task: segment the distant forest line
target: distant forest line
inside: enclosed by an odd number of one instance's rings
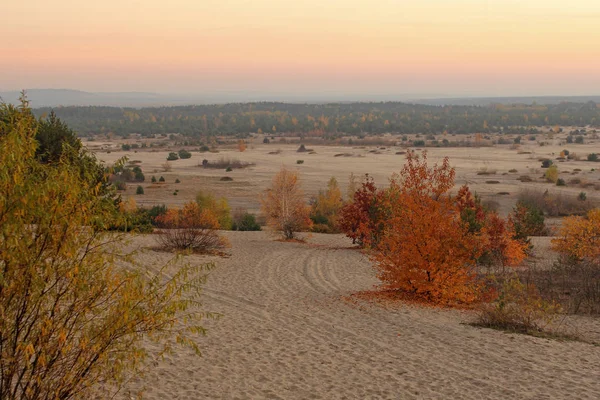
[[[58,117],[83,136],[111,133],[124,136],[136,133],[146,136],[157,134],[177,133],[191,137],[226,135],[243,137],[251,133],[280,134],[295,134],[311,136],[337,137],[345,135],[357,135],[390,133],[405,134],[438,134],[446,132],[450,134],[493,133],[530,133],[546,126],[570,126],[600,128],[600,105],[590,101],[585,103],[574,103],[568,102],[550,105],[528,104],[498,104],[487,106],[462,106],[452,105],[440,106],[394,102],[370,103],[293,104],[272,102],[137,108],[94,106],[78,106],[51,108],[38,108],[33,111],[38,116],[48,115],[53,109]]]

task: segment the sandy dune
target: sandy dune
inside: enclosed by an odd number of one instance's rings
[[[342,299],[345,295],[370,288],[377,283],[368,260],[358,251],[349,249],[350,241],[338,235],[313,235],[306,244],[277,242],[265,232],[229,232],[231,258],[214,258],[218,266],[211,274],[204,292],[205,309],[224,314],[219,320],[205,322],[208,335],[198,339],[204,355],[200,358],[185,350],[177,350],[164,360],[152,362],[146,375],[128,385],[121,398],[142,388],[146,399],[502,399],[597,399],[600,392],[600,348],[578,342],[563,342],[476,328],[463,324],[473,317],[467,312],[401,306],[393,310],[368,305],[356,306]],[[169,254],[144,251],[142,261],[154,262],[169,259]],[[153,236],[137,236],[132,244],[143,248],[154,245]],[[203,262],[212,258],[194,255],[185,257],[188,262]],[[595,321],[588,328],[600,333],[600,325]]]

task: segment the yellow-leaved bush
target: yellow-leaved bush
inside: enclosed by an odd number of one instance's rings
[[[83,398],[92,394],[102,384],[104,398],[108,389],[117,390],[122,382],[140,369],[147,354],[141,340],[148,339],[161,343],[162,350],[168,350],[173,344],[182,343],[199,350],[194,340],[203,330],[199,323],[200,317],[210,315],[201,311],[197,299],[209,265],[194,267],[184,265],[169,276],[167,266],[160,267],[152,273],[149,267],[136,264],[133,258],[116,253],[122,237],[100,229],[115,222],[114,201],[101,195],[101,186],[84,171],[64,159],[52,164],[42,164],[35,158],[36,144],[36,121],[24,99],[19,108],[0,103],[0,399],[56,399]]]

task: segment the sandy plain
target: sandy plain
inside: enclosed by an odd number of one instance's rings
[[[200,358],[187,349],[177,349],[164,359],[151,361],[145,374],[129,383],[120,395],[122,399],[130,398],[141,390],[145,399],[515,399],[597,399],[600,392],[600,348],[591,344],[540,338],[473,327],[468,324],[474,317],[472,311],[437,309],[401,304],[391,307],[358,301],[347,301],[358,291],[371,290],[378,282],[367,258],[360,252],[352,248],[349,240],[340,235],[313,234],[305,243],[282,243],[266,232],[226,232],[232,245],[227,258],[192,255],[184,257],[186,262],[199,263],[215,261],[217,266],[210,274],[203,292],[204,309],[221,314],[218,320],[204,320],[208,335],[197,338],[203,354]],[[171,254],[149,250],[154,244],[154,235],[140,235],[133,239],[132,246],[140,249],[140,261],[148,265],[157,265],[168,260]],[[578,317],[570,320],[584,337],[600,341],[600,322],[596,319]]]
[[[405,304],[389,307],[347,299],[357,292],[372,289],[378,283],[369,260],[341,235],[311,234],[305,243],[284,243],[268,232],[224,232],[232,244],[227,257],[185,255],[185,262],[197,263],[216,262],[203,291],[204,309],[221,314],[221,319],[203,321],[208,335],[197,338],[203,354],[199,358],[186,349],[177,349],[165,358],[151,361],[145,374],[128,383],[119,396],[126,400],[142,389],[146,399],[597,399],[600,395],[600,347],[588,343],[538,338],[470,326],[474,312],[421,307]],[[125,193],[142,205],[166,204],[172,207],[193,199],[199,189],[229,198],[232,208],[243,207],[257,213],[259,209],[258,197],[281,165],[300,170],[307,197],[324,188],[328,179],[335,175],[344,190],[350,173],[360,176],[368,172],[383,186],[392,172],[400,171],[405,157],[395,153],[406,150],[395,146],[382,149],[374,147],[309,146],[316,154],[296,153],[298,145],[266,144],[256,138],[242,154],[232,147],[220,149],[218,153],[194,153],[191,159],[174,161],[170,172],[161,171],[168,150],[128,152],[130,159],[139,160],[146,175],[145,195],[134,196],[136,184],[131,184]],[[511,210],[521,189],[534,187],[576,195],[583,189],[571,187],[559,188],[543,181],[539,158],[556,158],[564,147],[583,155],[600,150],[599,144],[565,145],[558,140],[544,147],[526,143],[516,150],[507,145],[475,148],[429,148],[430,160],[437,161],[447,155],[457,170],[457,185],[467,183],[486,200],[498,201],[502,214]],[[131,247],[140,249],[140,261],[150,267],[167,261],[173,255],[152,250],[154,235],[133,235]],[[575,169],[582,169],[576,176],[599,183],[600,171],[590,171],[599,165],[584,161],[559,162],[560,175],[570,178]],[[202,159],[215,160],[223,157],[256,163],[252,167],[229,172],[200,168]],[[572,317],[568,321],[585,339],[600,342],[600,321],[585,317]],[[549,257],[547,237],[535,240],[539,258]],[[98,151],[99,158],[111,162],[127,153]],[[165,185],[151,185],[150,176],[165,176]],[[600,191],[587,189],[589,199],[600,199]],[[523,183],[516,179],[523,174],[531,176],[535,182]],[[225,175],[234,178],[229,183],[218,180]],[[477,175],[482,171],[497,171],[492,175]],[[346,152],[353,156],[334,156]]]

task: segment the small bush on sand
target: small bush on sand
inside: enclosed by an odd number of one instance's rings
[[[221,157],[219,160],[210,161],[205,159],[202,162],[201,166],[205,168],[221,169],[225,169],[229,168],[234,169],[240,169],[250,167],[256,164],[249,162],[244,162],[237,159],[230,159]]]
[[[206,209],[202,210],[196,202],[189,202],[184,205],[183,209],[170,209],[164,214],[157,217],[156,220],[160,228],[157,237],[158,242],[162,248],[169,251],[174,250],[189,250],[202,253],[209,253],[223,249],[227,245],[227,241],[218,235],[219,223],[216,217],[210,210]]]
[[[139,195],[143,195],[144,193],[144,188],[142,186],[138,186],[136,190],[136,194]]]
[[[242,209],[237,209],[233,214],[233,219],[232,230],[241,231],[260,231],[261,227],[256,220],[256,216],[247,212],[249,211]]]
[[[481,306],[478,317],[477,325],[514,332],[525,333],[534,333],[542,331],[545,327],[556,319],[560,310],[560,306],[552,302],[545,301],[540,295],[534,285],[522,283],[518,277],[514,276],[502,283],[500,287],[497,299],[491,303],[486,303]]]

